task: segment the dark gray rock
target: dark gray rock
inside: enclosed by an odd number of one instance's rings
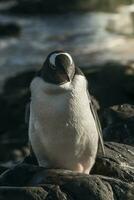
[[[45,200],[47,195],[47,192],[42,188],[44,187],[37,187],[33,188],[29,187],[30,188],[23,187],[25,188],[16,187],[12,188],[8,187],[10,188],[3,187],[3,189],[1,186],[0,191],[0,199],[3,200],[8,200],[10,199],[19,200],[17,199],[22,200]]]
[[[42,181],[40,181],[40,184],[36,184],[36,186],[31,183],[28,185],[24,187],[20,187],[16,186],[12,187],[0,187],[0,199],[3,200],[8,199],[9,197],[13,199],[38,199],[42,200],[47,199],[56,200],[90,200],[88,199],[94,200],[98,199],[99,200],[105,200],[110,199],[108,200],[118,199],[120,200],[125,199],[129,200],[134,198],[133,190],[134,188],[133,184],[128,183],[121,181],[117,179],[101,176],[89,175],[91,176],[86,175],[82,175],[62,170],[63,171],[57,170],[43,170],[39,174],[35,174],[37,179],[42,178]]]
[[[133,145],[134,145],[134,106],[129,104],[124,104],[122,105],[116,105],[102,111],[101,116],[102,123],[104,128],[103,131],[104,140],[107,141],[112,141],[126,144]]]
[[[126,90],[125,86],[129,84],[128,88],[129,87],[130,89],[130,85],[132,86],[134,82],[134,76],[131,76],[131,79],[127,71],[128,71],[128,64],[123,64],[125,65],[115,62],[109,62],[104,65],[100,66],[101,68],[101,70],[90,72],[90,70],[88,70],[84,69],[89,85],[90,92],[98,101],[102,110],[105,108],[108,108],[114,105],[129,104],[133,104],[134,100],[134,96],[133,96],[129,93]],[[131,81],[128,80],[132,79],[131,80]]]
[[[25,108],[30,99],[30,96],[29,85],[35,73],[34,71],[29,71],[31,72],[26,72],[6,80],[3,90],[3,91],[0,95],[0,111],[1,109],[0,116],[0,160],[4,162],[6,162],[10,160],[17,161],[18,157],[23,158],[29,153],[28,150],[28,128],[26,124],[25,123]]]
[[[8,170],[8,167],[6,167],[2,165],[0,165],[0,174],[1,174],[7,170]]]
[[[131,61],[131,63],[130,61],[126,67],[125,72],[126,75],[124,79],[124,84],[123,85],[125,90],[128,95],[134,98],[134,61]]]
[[[105,147],[106,155],[105,157],[101,156],[98,156],[96,160],[96,162],[92,170],[92,174],[97,174],[115,178],[129,183],[132,182],[134,183],[134,147],[128,145],[110,142],[111,143],[105,143]]]
[[[97,100],[100,106],[99,113],[100,118],[103,130],[104,140],[118,142],[126,144],[133,145],[134,143],[134,109],[133,102],[134,104],[133,85],[134,81],[133,62],[122,65],[122,64],[112,62],[105,65],[104,65],[100,71],[95,71],[91,72],[85,69],[85,73],[89,83],[89,88],[92,94]]]
[[[25,185],[21,185],[24,187],[22,187],[16,183],[12,189],[10,186],[6,187],[0,187],[0,196],[2,200],[4,199],[8,199],[9,197],[15,199],[25,197],[25,199],[27,199],[31,198],[36,199],[37,197],[40,199],[63,199],[74,199],[78,200],[87,199],[103,199],[101,200],[109,199],[113,199],[113,193],[114,191],[114,196],[118,196],[118,199],[128,199],[128,193],[133,199],[132,188],[132,184],[126,183],[117,179],[109,178],[107,177],[90,175],[90,176],[86,175],[82,175],[67,171],[63,170],[47,170],[41,169],[37,167],[38,170],[37,170],[35,175],[30,183]],[[33,166],[30,167],[33,168]],[[26,178],[26,173],[25,176]]]
[[[20,35],[20,30],[21,32],[19,25],[14,23],[10,23],[6,24],[2,23],[0,25],[0,37],[15,37]]]
[[[30,163],[28,159],[21,163],[15,167],[9,170],[0,176],[0,199],[4,200],[9,198],[16,199],[36,199],[67,200],[108,200],[112,200],[116,199],[123,200],[132,200],[134,197],[134,149],[133,147],[116,143],[106,143],[106,157],[100,156],[97,158],[96,163],[92,171],[92,175],[86,175],[73,172],[67,170],[57,169],[45,169],[36,165],[33,165],[35,163],[34,159],[32,165],[32,158]],[[27,160],[29,163],[28,165]]]

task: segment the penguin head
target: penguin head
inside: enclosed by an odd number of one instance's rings
[[[63,84],[67,82],[71,82],[72,81],[75,74],[75,66],[72,57],[68,53],[61,51],[55,51],[51,53],[47,56],[47,57],[45,62],[44,62],[43,66],[39,72],[38,75],[39,76],[45,81],[49,83],[56,84]]]

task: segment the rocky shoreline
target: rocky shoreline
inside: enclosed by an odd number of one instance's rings
[[[112,58],[118,57],[119,62],[115,61],[103,63],[99,62],[97,66],[92,66],[92,58],[94,63],[97,59],[97,53],[101,55],[101,50],[90,52],[87,49],[83,54],[82,49],[76,57],[82,57],[81,63],[88,65],[83,70],[88,80],[90,92],[94,97],[98,110],[99,117],[102,125],[105,144],[106,155],[104,157],[99,150],[95,164],[90,175],[79,174],[65,170],[55,169],[46,169],[39,167],[35,157],[30,151],[28,139],[28,126],[25,122],[25,106],[30,100],[30,96],[29,85],[36,71],[27,71],[15,75],[14,77],[6,79],[2,92],[0,94],[0,172],[0,200],[14,199],[37,200],[35,199],[56,200],[108,200],[134,200],[134,69],[133,52],[134,40],[131,38],[123,38],[124,41],[114,46],[114,38],[110,44],[112,47],[106,48],[114,53]],[[36,15],[54,11],[59,13],[66,12],[66,9],[72,11],[77,11],[81,10],[81,3],[74,7],[69,7],[70,0],[66,5],[58,7],[61,1],[58,1],[57,8],[55,5],[51,6],[52,0],[49,5],[45,5],[47,1],[28,1],[21,1],[17,0],[7,9],[5,13],[28,14]],[[23,25],[23,19],[20,24],[15,22],[13,23],[0,23],[0,38],[9,36],[12,37],[21,36],[22,31],[22,42],[24,41],[24,37],[30,39],[29,35],[24,35]],[[15,55],[12,59],[6,58],[13,62],[17,58],[19,61],[15,67],[19,65],[20,60],[24,59],[24,51],[30,52],[27,45],[25,49],[20,43],[14,43],[25,50]],[[69,37],[62,35],[60,42],[65,44],[69,42],[69,38],[72,38],[71,43],[77,37],[78,41],[77,33]],[[85,9],[83,6],[83,11],[94,9],[85,5]],[[41,45],[42,41],[39,44],[35,42],[30,48]],[[25,63],[26,67],[31,64],[26,59]],[[53,40],[53,37],[50,37],[49,42]],[[10,71],[12,67],[8,62]],[[12,48],[9,52],[13,51]],[[32,62],[36,65],[35,61]],[[32,53],[29,57],[31,58]]]
[[[102,124],[105,143],[106,156],[101,155],[99,152],[94,166],[92,170],[92,174],[88,176],[74,173],[64,170],[49,170],[38,167],[35,159],[29,155],[29,151],[27,133],[27,126],[24,122],[25,105],[30,99],[29,85],[35,73],[34,71],[25,72],[7,80],[4,87],[3,92],[0,96],[0,100],[1,112],[0,117],[1,121],[0,134],[1,147],[0,158],[2,160],[0,170],[1,173],[8,169],[10,169],[0,176],[0,196],[2,200],[7,199],[12,196],[13,200],[23,196],[24,199],[36,199],[37,197],[41,199],[52,199],[79,200],[96,199],[101,200],[112,199],[123,199],[132,200],[134,197],[134,104],[134,92],[133,88],[134,78],[133,63],[129,63],[125,65],[119,64],[112,62],[108,67],[104,66],[101,70],[91,72],[86,70],[84,72],[88,80],[91,93],[95,97],[98,107],[99,116]],[[10,188],[14,185],[14,189]]]

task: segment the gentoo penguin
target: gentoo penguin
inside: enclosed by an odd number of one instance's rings
[[[49,54],[41,69],[32,81],[30,85],[31,95],[29,129],[29,139],[37,159],[40,166],[50,168],[60,168],[88,174],[94,164],[98,147],[99,137],[103,148],[103,142],[102,142],[100,125],[90,96],[87,89],[87,81],[80,69],[76,67],[70,54],[62,51],[56,51]]]

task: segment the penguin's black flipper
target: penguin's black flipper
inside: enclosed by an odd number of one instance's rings
[[[30,102],[28,103],[27,104],[25,108],[25,123],[28,124],[29,124],[30,114]]]
[[[100,123],[97,112],[96,107],[93,101],[91,96],[90,95],[88,91],[88,86],[87,88],[87,94],[89,99],[89,103],[92,114],[93,115],[96,126],[98,132],[100,145],[101,146],[101,150],[103,154],[104,156],[105,154],[104,144],[102,136],[102,131]],[[76,67],[75,70],[75,74],[80,75],[85,77],[86,80],[86,77],[85,76],[79,67]]]
[[[102,136],[102,131],[100,123],[97,112],[96,107],[93,101],[91,96],[90,95],[88,91],[88,86],[87,88],[87,94],[89,99],[89,103],[92,114],[94,118],[95,124],[96,122],[96,126],[98,133],[99,137],[99,141],[102,153],[103,153],[104,156],[105,154],[104,144]],[[86,80],[86,78],[85,76],[79,67],[76,67],[76,69],[75,74],[84,76]]]
[[[88,86],[87,89],[87,94],[89,99],[89,103],[92,114],[93,115],[96,126],[98,132],[99,140],[100,147],[103,154],[104,155],[105,155],[105,151],[104,144],[102,136],[102,130],[99,118],[98,116],[96,107],[97,107],[94,102],[93,99],[93,97],[91,97],[88,91]]]
[[[104,155],[105,155],[104,142],[103,141],[102,134],[102,130],[100,122],[98,116],[96,109],[92,100],[91,98],[90,103],[90,108],[95,121],[97,130],[98,131],[99,139],[101,150],[103,154]]]

